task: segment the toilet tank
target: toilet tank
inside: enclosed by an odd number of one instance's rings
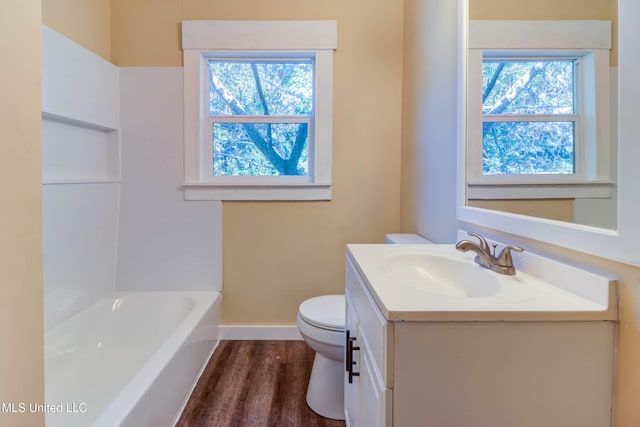
[[[433,244],[435,243],[416,234],[387,234],[386,237],[385,243],[390,244]]]

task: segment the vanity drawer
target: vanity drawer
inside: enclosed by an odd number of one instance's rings
[[[361,346],[365,345],[370,353],[374,368],[378,371],[387,388],[393,388],[392,356],[393,352],[393,324],[385,319],[371,295],[349,255],[346,255],[346,287],[350,297],[348,302],[354,305],[353,309],[357,314],[359,322],[359,332],[360,336],[356,337]]]

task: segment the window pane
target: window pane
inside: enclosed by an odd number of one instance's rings
[[[210,115],[309,115],[312,109],[313,91],[313,62],[309,59],[291,61],[239,60],[209,60],[210,80]]]
[[[304,123],[279,123],[275,124],[255,123],[213,123],[213,176],[220,176],[308,175],[308,125]]]
[[[574,122],[484,122],[483,127],[483,174],[487,175],[500,174],[571,174],[575,172],[574,159]]]
[[[501,60],[484,58],[483,63],[483,115],[490,115],[504,114],[535,115],[575,114],[574,99],[575,60],[570,59],[554,60]]]

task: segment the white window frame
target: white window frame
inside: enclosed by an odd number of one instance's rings
[[[482,175],[482,130],[483,116],[481,107],[467,109],[468,199],[540,198],[542,194],[549,198],[549,194],[543,189],[552,189],[551,198],[611,197],[612,191],[611,172],[611,148],[609,54],[611,43],[611,23],[606,21],[481,21],[470,21],[469,29],[468,80],[468,104],[470,106],[482,106],[482,61],[486,57],[530,59],[534,60],[541,57],[578,58],[580,76],[577,81],[582,87],[576,87],[578,118],[575,131],[575,174]]]
[[[337,46],[337,21],[182,21],[184,61],[184,103],[185,200],[331,200],[331,161],[333,82],[333,52]],[[313,115],[309,128],[309,176],[213,176],[212,161],[211,119],[209,115],[209,58],[245,57],[253,59],[271,59],[275,57],[311,58],[314,62],[314,98]],[[251,120],[251,118],[232,116],[233,121]]]

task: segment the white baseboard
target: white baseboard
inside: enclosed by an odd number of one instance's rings
[[[223,340],[303,340],[295,325],[270,326],[250,325],[220,325],[220,339]]]

